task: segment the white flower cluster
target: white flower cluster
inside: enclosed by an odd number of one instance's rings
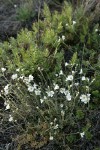
[[[66,107],[65,103],[67,100],[69,104],[70,102],[70,101],[74,99],[73,95],[76,97],[74,98],[80,99],[81,102],[85,104],[89,103],[90,99],[89,89],[89,85],[85,86],[86,88],[86,92],[81,94],[79,92],[80,80],[82,81],[81,84],[88,83],[84,81],[89,81],[89,77],[88,79],[83,73],[82,67],[79,72],[80,79],[78,80],[75,80],[74,78],[75,76],[76,70],[72,71],[66,76],[63,71],[64,70],[60,70],[58,74],[56,74],[56,76],[59,80],[57,80],[53,81],[52,87],[49,87],[52,85],[49,85],[47,89],[42,88],[34,82],[34,78],[33,75],[30,74],[30,75],[26,77],[23,75],[21,75],[18,79],[18,74],[17,73],[12,75],[11,78],[11,81],[13,82],[12,80],[16,81],[17,78],[19,82],[21,79],[26,86],[28,92],[30,92],[30,95],[35,94],[35,96],[38,96],[39,102],[42,106],[48,99],[58,98],[59,95],[61,99],[61,100],[59,104],[58,103],[58,107],[60,110],[60,114],[64,119],[66,112]],[[11,88],[11,84],[7,84],[2,91],[4,91],[4,94],[7,95],[8,95]],[[5,110],[9,110],[11,106],[10,105],[9,101],[5,101],[4,105],[6,106]],[[59,128],[58,121],[57,123],[53,123],[52,126],[54,130],[54,131]],[[12,115],[9,115],[9,120],[10,122],[14,120],[13,119]],[[69,65],[70,65],[69,63],[65,62],[65,68],[70,67]],[[1,68],[1,71],[4,72],[6,71],[6,68]],[[80,133],[81,137],[85,136],[84,135],[84,133]],[[40,109],[40,106],[37,105],[36,109]],[[53,136],[50,136],[50,140],[53,140]],[[64,83],[61,83],[62,80],[63,81],[64,79]],[[19,69],[15,71],[18,71],[19,73]],[[64,103],[61,101],[64,100]],[[75,92],[74,90],[75,88]],[[42,92],[43,90],[43,94]],[[63,38],[64,40],[64,37]],[[52,84],[52,81],[51,82]],[[60,83],[59,82],[60,80]]]
[[[60,93],[65,94],[67,100],[70,101],[71,100],[71,96],[70,91],[65,89],[66,88],[60,88]]]
[[[45,95],[44,97],[40,99],[40,103],[42,104],[47,98]]]
[[[38,89],[38,87],[35,83],[32,85],[28,85],[28,91],[31,92],[35,92],[36,95],[41,95],[41,91],[39,87]]]
[[[4,88],[4,93],[6,96],[9,92],[9,84],[7,84]]]
[[[66,81],[73,81],[73,75],[68,75],[68,78],[67,76]]]
[[[31,75],[27,76],[29,77],[22,76],[19,78],[23,80],[23,81],[26,85],[30,85],[30,82],[33,81],[34,77]]]
[[[19,78],[23,80],[23,81],[27,86],[28,90],[30,93],[34,92],[37,96],[40,95],[41,95],[41,91],[39,87],[38,89],[38,85],[36,83],[32,84],[31,83],[34,79],[35,78],[31,75],[27,76],[29,77],[22,76]]]
[[[85,104],[89,103],[90,99],[90,94],[82,94],[80,97],[81,102],[85,103]]]

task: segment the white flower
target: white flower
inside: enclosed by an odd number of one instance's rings
[[[65,88],[60,88],[60,93],[65,94],[66,91]]]
[[[65,88],[61,88],[60,91],[63,95],[64,93],[66,97],[70,92],[68,91],[70,90],[65,90]]]
[[[76,84],[75,82],[75,86],[78,86],[79,85],[78,81]]]
[[[72,75],[76,74],[75,73],[75,71],[72,71]]]
[[[49,136],[51,137],[48,139],[53,140],[53,136]]]
[[[54,90],[60,89],[59,88],[58,84],[54,84]]]
[[[57,123],[54,127],[54,129],[58,129],[58,125]]]
[[[69,65],[66,61],[65,63],[65,67]]]
[[[36,89],[35,92],[36,95],[41,95],[41,93],[40,89]]]
[[[11,109],[10,108],[10,106],[7,100],[6,102],[5,100],[4,105],[5,107],[6,105],[6,109],[5,110]]]
[[[29,82],[31,82],[32,81],[34,77],[31,75],[29,75]]]
[[[53,97],[54,93],[54,91],[49,91],[47,92],[46,92],[48,96],[49,97]]]
[[[83,71],[81,67],[79,74],[82,74],[83,72]]]
[[[9,84],[7,84],[4,88],[5,95],[7,95],[9,91]]]
[[[6,68],[1,68],[1,71],[4,72],[6,71]]]
[[[5,101],[4,104],[5,107],[8,103],[8,101]]]
[[[32,86],[28,86],[28,90],[29,92],[33,92],[34,91],[34,87]]]
[[[95,32],[98,32],[98,29],[95,29]]]
[[[62,109],[61,114],[63,117],[65,114],[65,113]]]
[[[70,87],[74,86],[72,85],[72,84],[68,86]]]
[[[33,85],[34,90],[35,89],[37,89],[37,84],[35,82]]]
[[[40,99],[41,104],[45,101],[42,99]]]
[[[9,116],[9,122],[12,122],[13,120],[13,118],[10,114]]]
[[[14,74],[10,77],[14,80],[17,78],[17,74]]]
[[[88,101],[89,99],[90,101],[90,98],[91,94],[87,94]]]
[[[57,120],[57,118],[54,118],[54,122],[58,121]]]
[[[39,66],[38,68],[39,72],[41,69]]]
[[[64,105],[62,104],[60,104],[60,106],[62,109]]]
[[[73,21],[73,25],[77,24],[76,23],[76,21]]]
[[[85,132],[81,132],[83,133],[80,133],[81,138],[83,138],[85,134]]]
[[[71,101],[71,96],[69,92],[66,96],[66,99],[69,101]]]
[[[59,75],[63,75],[63,71],[61,70],[60,69]]]
[[[23,74],[22,76],[19,77],[19,79],[23,80],[24,78]]]
[[[58,74],[55,74],[56,77],[58,77]]]
[[[62,40],[64,41],[65,40],[65,36],[63,34],[62,36]]]
[[[50,125],[53,125],[53,122],[50,122]]]
[[[84,94],[80,96],[81,101],[85,103],[87,103],[87,96]]]
[[[19,68],[15,70],[18,72],[21,70]]]
[[[82,81],[85,81],[86,80],[85,76],[82,76]]]
[[[84,102],[86,105],[90,100],[90,94],[84,95],[86,94],[84,94],[80,96],[81,102]]]
[[[18,6],[15,4],[14,7],[15,8]]]
[[[8,103],[6,106],[6,110],[10,109],[10,105]]]
[[[24,77],[23,83],[24,82],[28,87],[29,85],[29,81],[28,77]]]
[[[9,84],[7,84],[4,89],[4,90],[8,90]]]
[[[73,75],[68,75],[68,78],[67,76],[66,81],[72,81],[73,79]]]
[[[48,99],[46,98],[48,97],[44,96],[44,100]]]
[[[68,26],[68,23],[65,25]]]

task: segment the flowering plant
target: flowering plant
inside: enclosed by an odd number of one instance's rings
[[[31,74],[27,76],[20,74],[20,69],[16,69],[16,73],[11,76],[11,80],[7,83],[1,91],[1,97],[4,99],[5,111],[9,111],[8,120],[9,122],[18,123],[19,121],[19,125],[23,122],[24,122],[26,130],[27,130],[26,134],[30,134],[29,133],[30,128],[32,128],[30,133],[31,135],[34,131],[34,139],[37,135],[38,130],[42,138],[43,138],[44,136],[46,141],[56,139],[56,138],[60,140],[60,139],[64,138],[62,134],[60,138],[58,136],[67,124],[72,124],[72,119],[74,125],[75,123],[74,119],[73,121],[73,115],[74,111],[77,111],[77,108],[86,109],[88,109],[90,101],[91,94],[90,93],[90,86],[93,81],[90,81],[88,77],[85,77],[85,75],[82,69],[81,68],[82,72],[80,75],[79,65],[77,64],[72,65],[71,63],[66,63],[65,61],[65,71],[61,70],[55,74],[55,78],[48,83],[43,81],[36,83],[33,75]],[[40,131],[39,130],[44,123],[45,123],[46,127],[45,131],[44,129]],[[6,73],[6,69],[1,69],[1,71],[4,70],[3,75],[7,74]],[[79,134],[83,137],[80,132],[82,132],[80,130],[75,133]],[[40,73],[41,75],[41,68],[39,68]],[[83,79],[84,76],[84,80]]]
[[[2,129],[6,128],[4,123],[7,123],[15,128],[13,130],[17,129],[17,135],[11,135],[12,140],[19,144],[17,149],[21,150],[21,145],[29,142],[34,149],[41,147],[52,140],[60,143],[60,148],[65,149],[76,149],[70,144],[75,143],[74,147],[81,141],[86,143],[86,139],[90,141],[97,128],[94,128],[98,119],[95,119],[95,115],[99,109],[100,90],[99,63],[98,54],[100,45],[99,42],[100,37],[98,25],[96,25],[93,29],[89,28],[89,21],[83,14],[82,16],[82,11],[78,12],[81,9],[73,11],[74,10],[70,4],[66,3],[61,12],[61,13],[56,11],[52,15],[47,5],[44,6],[43,14],[43,18],[37,22],[34,23],[31,31],[24,29],[18,34],[16,39],[14,38],[10,38],[9,42],[0,43],[0,63],[1,67],[0,72],[0,99],[4,105],[3,109],[0,109],[0,117],[1,121]],[[3,129],[2,133],[5,131]]]

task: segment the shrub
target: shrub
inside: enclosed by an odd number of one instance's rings
[[[51,78],[49,83],[43,79],[41,82],[37,83],[35,82],[34,78],[31,74],[28,76],[22,75],[20,74],[18,68],[16,71],[9,79],[9,81],[4,85],[2,90],[1,92],[1,96],[4,100],[5,110],[6,111],[10,110],[7,118],[2,118],[5,120],[8,119],[9,122],[13,122],[19,124],[21,130],[21,123],[23,122],[24,126],[23,131],[20,131],[20,132],[19,136],[14,140],[18,142],[19,147],[26,142],[30,142],[32,147],[36,148],[42,146],[50,140],[54,140],[53,139],[61,141],[65,137],[68,142],[71,143],[81,138],[81,132],[86,132],[86,137],[87,135],[90,140],[90,133],[87,132],[90,127],[89,127],[83,130],[81,126],[79,129],[77,125],[78,121],[83,119],[87,112],[90,104],[90,86],[92,82],[89,78],[85,76],[84,72],[80,74],[79,67],[81,65],[72,63],[76,61],[74,55],[70,63],[65,63],[65,73],[61,70],[55,74],[55,80],[51,80]],[[71,130],[71,134],[63,133],[64,129],[66,126],[71,127],[77,127],[77,129],[74,134]],[[2,69],[3,74],[2,74],[5,78],[6,76],[6,70]],[[36,140],[39,135],[40,141]],[[40,71],[39,69],[40,73],[41,75],[41,69]]]
[[[50,70],[54,71],[55,67],[61,69],[59,67],[63,58],[61,53],[64,53],[65,61],[69,61],[73,53],[77,51],[78,55],[79,58],[80,56],[80,62],[83,58],[82,64],[86,66],[88,64],[92,65],[93,64],[97,64],[99,41],[99,34],[94,30],[98,30],[98,25],[96,25],[92,31],[89,28],[89,22],[87,18],[82,15],[83,13],[82,8],[75,11],[75,13],[73,16],[73,10],[72,6],[66,3],[61,13],[60,13],[56,11],[52,15],[46,4],[45,4],[43,12],[41,15],[45,18],[44,19],[37,22],[33,23],[33,30],[31,31],[24,29],[18,34],[17,39],[12,38],[11,37],[9,42],[4,42],[0,47],[0,56],[3,62],[9,69],[14,70],[15,66],[24,70],[24,71],[28,70],[28,72],[32,73],[36,70],[37,66],[41,67],[42,68],[43,67],[49,71]]]
[[[19,8],[17,8],[17,13],[16,11],[17,15],[17,20],[24,22],[27,22],[28,21],[35,16],[36,12],[34,9],[34,0],[29,0],[31,1],[26,1],[25,3],[25,1],[21,3]]]

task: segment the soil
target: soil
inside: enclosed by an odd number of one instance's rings
[[[25,22],[21,21],[17,19],[17,9],[22,5],[23,1],[24,0],[0,0],[0,39],[1,41],[8,40],[10,36],[16,37],[17,33],[23,28],[28,27],[26,28],[30,28],[32,24],[36,19],[37,18],[38,10],[39,6],[41,8],[43,4],[43,0],[41,0],[41,3],[37,3],[37,0],[35,4],[34,2],[34,7],[33,9],[36,15],[32,18],[29,18],[31,19]]]
[[[18,8],[19,2],[17,1],[13,2],[13,3],[7,0],[3,1],[5,0],[0,0],[0,40],[5,40],[7,39],[11,36],[15,36],[16,34],[21,28],[22,27],[21,22],[16,19],[16,7],[13,6],[17,6]]]

